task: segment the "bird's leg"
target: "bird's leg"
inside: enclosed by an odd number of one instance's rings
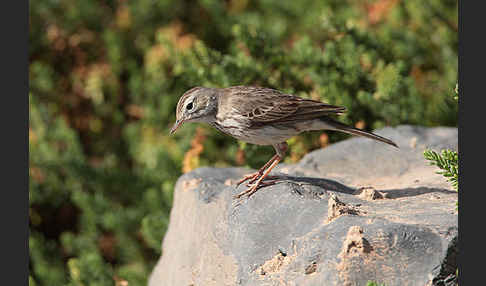
[[[250,186],[250,188],[242,192],[235,196],[235,198],[240,198],[245,195],[249,197],[256,192],[258,188],[263,186],[262,182],[264,179],[269,173],[281,160],[281,158],[277,155],[278,156],[263,174],[263,175],[259,177],[257,181]],[[272,182],[267,185],[273,184],[276,182]]]
[[[261,167],[258,171],[251,174],[246,175],[239,181],[238,181],[236,185],[238,186],[242,183],[248,180],[250,180],[249,184],[250,183],[252,183],[255,181],[261,176],[262,176],[266,168],[272,164],[276,159],[277,158],[277,154],[275,154],[270,160]]]
[[[288,147],[288,146],[285,142],[273,145],[275,149],[277,154],[258,171],[263,169],[264,171],[257,179],[253,178],[251,182],[250,188],[233,197],[236,198],[240,198],[245,195],[249,197],[257,191],[259,187],[267,186],[272,185],[276,182],[274,181],[266,183],[261,182],[267,177],[270,172],[283,158]],[[267,167],[268,163],[270,165]]]

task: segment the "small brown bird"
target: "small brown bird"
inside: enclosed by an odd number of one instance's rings
[[[331,115],[338,115],[345,112],[345,108],[331,105],[318,101],[299,97],[268,88],[249,86],[235,86],[226,88],[215,88],[195,87],[184,93],[177,103],[176,121],[169,133],[173,134],[184,122],[205,122],[222,132],[235,138],[250,143],[260,145],[272,145],[277,153],[270,160],[255,173],[244,176],[237,184],[238,185],[248,180],[247,189],[234,197],[239,198],[244,195],[251,196],[261,187],[270,185],[276,182],[263,182],[272,169],[283,159],[288,147],[286,140],[304,131],[323,130],[333,130],[340,131],[354,135],[360,135],[398,147],[395,143],[388,139],[344,124],[329,117]]]

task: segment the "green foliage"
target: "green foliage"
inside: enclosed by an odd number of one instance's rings
[[[424,157],[428,160],[430,164],[438,167],[442,170],[436,172],[442,175],[448,179],[448,180],[457,191],[458,187],[458,152],[448,149],[442,150],[440,154],[438,152],[428,149],[424,150]]]
[[[368,281],[366,285],[367,286],[385,286],[385,284],[378,283],[373,281]]]
[[[437,166],[442,171],[437,171],[437,173],[442,175],[448,179],[448,180],[457,191],[458,189],[458,174],[459,168],[458,159],[458,155],[457,151],[447,149],[441,150],[440,154],[434,150],[426,149],[424,152],[425,159],[429,161],[429,164]],[[454,91],[456,95],[453,96],[454,100],[458,101],[458,85],[457,82]],[[456,201],[456,210],[458,204]]]
[[[431,165],[435,165],[443,171],[438,171],[437,173],[442,175],[448,179],[456,190],[458,189],[458,155],[457,151],[450,150],[448,149],[442,150],[440,154],[435,151],[428,149],[424,150],[424,157],[428,160]],[[458,88],[457,82],[454,89],[455,94],[452,98],[457,102],[459,93]]]
[[[167,227],[175,182],[182,172],[201,165],[259,167],[273,154],[273,148],[242,144],[204,125],[187,124],[174,136],[168,137],[168,131],[174,120],[176,103],[184,91],[196,85],[219,87],[241,84],[261,85],[347,107],[348,111],[341,119],[350,124],[359,123],[369,130],[387,125],[408,124],[456,126],[457,105],[449,95],[450,89],[457,81],[457,1],[447,0],[417,1],[367,1],[352,3],[344,1],[215,0],[107,1],[47,1],[30,1],[29,26],[29,123],[30,285],[109,285],[125,280],[131,285],[144,285],[161,251],[161,241]],[[286,160],[295,161],[308,152],[325,145],[318,131],[290,139],[290,155]],[[346,138],[343,134],[329,133],[330,143]]]

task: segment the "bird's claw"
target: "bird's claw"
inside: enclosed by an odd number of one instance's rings
[[[235,199],[238,199],[246,195],[248,198],[257,191],[257,190],[259,186],[258,184],[255,184],[251,186],[251,187],[244,191],[232,197]]]
[[[269,186],[273,185],[277,182],[276,180],[268,181],[265,180],[265,181],[260,182],[257,187],[257,189],[260,188]],[[250,182],[249,183],[245,185],[250,188],[254,186],[254,184]],[[265,179],[267,179],[266,177]]]
[[[247,180],[251,180],[245,185],[248,187],[257,181],[261,177],[262,173],[260,172],[256,172],[251,174],[246,175],[239,181],[236,184],[237,187]],[[276,179],[279,177],[277,176],[267,176],[262,180],[272,179]]]
[[[248,198],[258,191],[258,189],[269,186],[273,185],[277,182],[276,180],[268,181],[266,181],[260,180],[255,183],[249,183],[245,185],[249,188],[248,189],[232,197],[235,199],[238,199],[246,195],[247,199]]]
[[[243,183],[244,182],[251,179],[252,180],[248,183],[252,183],[258,179],[262,174],[261,172],[257,172],[250,174],[246,175],[239,181],[236,184],[237,187]]]

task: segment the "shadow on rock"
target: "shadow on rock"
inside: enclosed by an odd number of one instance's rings
[[[436,188],[423,187],[419,187],[417,188],[393,189],[389,190],[380,190],[380,192],[386,194],[386,197],[390,199],[394,199],[406,197],[410,197],[417,196],[429,193],[453,194],[457,192],[449,190]]]
[[[320,178],[295,176],[280,174],[273,176],[278,180],[277,184],[282,183],[286,183],[303,187],[307,185],[317,187],[325,191],[331,191],[348,194],[352,194],[356,190],[352,188],[333,180]],[[299,189],[303,188],[292,188],[296,191],[301,195],[305,193],[299,193]],[[305,190],[314,190],[314,188],[310,189]]]

